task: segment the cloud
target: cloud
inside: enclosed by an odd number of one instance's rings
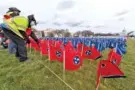
[[[58,22],[54,22],[53,24],[57,26],[60,26],[63,25]]]
[[[98,25],[94,26],[94,28],[104,28],[106,26],[102,25]]]
[[[65,24],[69,26],[70,27],[76,27],[82,24],[84,21],[81,21],[77,22],[66,22]]]
[[[92,26],[86,25],[85,28],[90,28]]]
[[[88,28],[92,27],[89,25],[80,25],[80,27]]]
[[[57,9],[58,10],[64,10],[73,8],[75,6],[75,2],[72,0],[66,0],[64,1],[63,1],[59,3],[58,2]]]
[[[53,18],[51,19],[54,20],[55,20],[59,18],[61,16],[58,14],[54,14]]]
[[[50,21],[46,20],[48,21],[37,21],[38,24],[46,24]]]
[[[2,15],[5,14],[7,11],[9,7],[10,6],[2,5],[4,6],[0,6],[0,15],[4,16]]]
[[[118,13],[117,12],[115,16],[121,16],[126,14],[130,12],[129,10],[125,10],[123,11]]]
[[[119,21],[124,21],[126,19],[122,17],[117,20]]]

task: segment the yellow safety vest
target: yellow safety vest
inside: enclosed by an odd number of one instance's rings
[[[15,16],[15,17],[8,19],[3,18],[5,19],[3,19],[4,23],[8,26],[8,28],[14,32],[14,33],[22,38],[24,38],[20,32],[19,31],[19,30],[26,31],[26,28],[28,28],[28,19],[26,17],[22,16]]]

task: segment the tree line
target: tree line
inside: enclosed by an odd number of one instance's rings
[[[119,36],[119,33],[95,33],[90,30],[87,30],[77,31],[73,33],[69,32],[69,30],[67,29],[59,29],[49,32],[47,32],[47,34],[43,36],[52,37],[84,37],[97,36]]]

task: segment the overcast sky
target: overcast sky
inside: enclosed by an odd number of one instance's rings
[[[35,28],[42,30],[48,28],[61,28],[70,29],[70,31],[74,32],[78,30],[81,30],[90,29],[95,32],[121,32],[124,27],[125,27],[127,31],[130,31],[135,30],[135,0],[4,0],[4,1],[0,3],[0,22],[2,22],[2,16],[8,9],[8,8],[13,6],[18,8],[22,11],[21,14],[26,16],[30,14],[35,14],[36,19],[41,23]]]

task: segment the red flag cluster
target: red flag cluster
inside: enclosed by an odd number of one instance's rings
[[[60,62],[64,62],[65,69],[67,70],[71,70],[71,71],[79,69],[82,64],[82,61],[85,59],[96,60],[99,56],[100,58],[101,54],[94,46],[90,48],[91,47],[86,46],[83,44],[77,44],[80,45],[77,49],[74,48],[71,41],[68,41],[68,42],[65,46],[62,41],[46,40],[40,40],[40,48],[39,45],[32,39],[30,39],[31,42],[29,46],[31,46],[32,49],[33,47],[36,51],[40,51],[42,55],[46,55],[48,56],[50,61],[56,61],[56,60]]]
[[[93,44],[92,47],[89,47],[81,43],[80,42],[77,46],[77,49],[74,48],[71,41],[68,41],[68,42],[65,46],[62,41],[46,40],[40,40],[40,45],[38,45],[33,39],[29,39],[31,40],[30,46],[36,50],[36,51],[40,51],[42,55],[44,55],[48,56],[50,61],[58,61],[64,64],[64,68],[71,71],[78,70],[82,65],[84,59],[95,60],[100,57],[101,57],[101,53],[100,53]],[[101,60],[99,63],[97,71],[97,81],[96,88],[100,87],[99,86],[100,80],[101,77],[105,78],[120,77],[124,77],[124,73],[118,67],[121,61],[122,57],[118,54],[116,53],[114,49],[111,49],[110,54],[109,52],[107,60]]]
[[[100,81],[100,79],[101,77],[106,78],[114,78],[125,77],[123,72],[118,68],[120,67],[118,67],[121,61],[122,57],[118,54],[116,53],[114,49],[111,49],[110,53],[108,55],[108,59],[106,60],[101,60],[99,63],[97,71],[97,81],[96,88],[98,89]]]

